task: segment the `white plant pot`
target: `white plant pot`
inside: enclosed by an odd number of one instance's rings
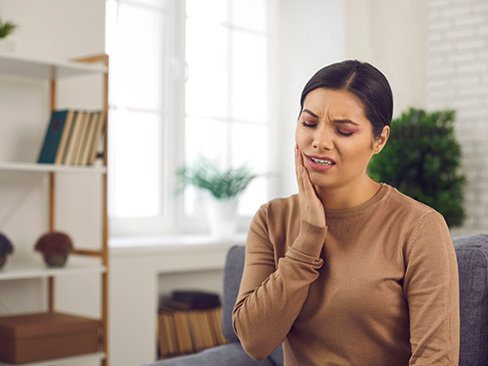
[[[15,45],[16,45],[14,41],[7,39],[0,39],[0,53],[13,53],[15,50]]]
[[[230,239],[236,234],[238,219],[237,212],[238,198],[234,197],[230,199],[222,200],[218,200],[209,193],[207,193],[206,198],[207,219],[210,233],[211,236],[217,239],[222,240]]]

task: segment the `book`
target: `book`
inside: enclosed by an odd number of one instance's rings
[[[192,341],[194,352],[197,352],[202,350],[205,349],[205,345],[203,339],[203,330],[200,328],[199,323],[197,318],[198,314],[197,315],[195,311],[192,311],[188,312],[188,320]]]
[[[168,343],[169,355],[177,355],[178,353],[178,347],[177,343],[174,318],[172,313],[170,312],[166,312],[168,313],[163,313],[164,315],[164,320],[163,324],[164,328],[164,335],[166,338]]]
[[[209,292],[201,291],[176,290],[172,292],[172,298],[175,303],[181,305],[185,304],[192,309],[209,309],[217,307],[221,305],[220,299],[218,294]]]
[[[81,129],[79,133],[79,139],[78,144],[74,158],[73,164],[76,165],[81,165],[84,152],[86,148],[87,140],[87,135],[89,128],[89,127],[91,120],[92,113],[88,112],[85,112],[86,114],[82,124]]]
[[[205,315],[205,311],[203,310],[196,310],[198,323],[202,331],[203,339],[203,343],[205,348],[209,348],[214,346],[212,338],[212,335],[210,334],[210,330],[208,327],[207,318]]]
[[[188,313],[181,311],[175,311],[173,314],[175,320],[176,332],[176,337],[178,342],[179,354],[184,354],[193,352],[193,347],[191,335],[188,323]]]
[[[66,125],[66,121],[68,114],[68,110],[61,110],[59,111],[53,111],[51,114],[50,121],[47,128],[44,139],[43,143],[38,159],[38,163],[54,164],[56,159],[56,155],[60,144],[62,139],[64,129]]]
[[[166,313],[162,313],[158,316],[159,344],[159,356],[162,358],[166,357],[171,354],[168,336],[166,333],[166,325],[167,319],[166,319],[168,315]]]
[[[63,163],[63,159],[67,146],[68,142],[68,138],[70,134],[73,122],[75,115],[75,111],[71,110],[69,110],[67,116],[60,143],[57,153],[56,152],[55,164],[59,165]]]
[[[216,309],[210,309],[210,310],[205,312],[205,313],[209,327],[213,342],[213,345],[216,346],[221,344],[220,335],[221,331],[219,322],[216,322],[216,320],[214,316],[215,310]]]
[[[84,112],[77,111],[68,139],[66,151],[63,160],[63,164],[71,164],[73,163],[77,145],[78,137],[80,130],[82,126],[82,120],[84,117]]]
[[[95,137],[94,136],[95,131],[98,117],[98,112],[92,112],[90,115],[90,120],[88,125],[86,137],[84,145],[85,145],[84,148],[81,159],[81,165],[88,165],[89,163],[89,158],[91,142]]]
[[[81,111],[80,114],[81,115],[78,121],[78,128],[76,132],[73,136],[73,139],[71,143],[73,146],[72,154],[67,164],[76,165],[77,159],[81,148],[82,142],[82,137],[83,133],[86,128],[87,119],[89,114],[85,111]]]
[[[88,165],[92,165],[96,162],[98,149],[105,129],[106,121],[106,117],[104,112],[98,112],[98,118],[96,119],[96,123],[93,138],[90,142],[90,150],[89,154]]]
[[[65,164],[66,158],[68,152],[72,137],[76,120],[77,119],[78,111],[74,110],[73,113],[72,122],[71,120],[70,128],[66,131],[67,133],[66,143],[64,149],[64,150],[59,158],[60,164]]]

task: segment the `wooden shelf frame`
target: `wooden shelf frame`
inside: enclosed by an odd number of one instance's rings
[[[101,248],[98,252],[90,249],[77,248],[73,254],[85,256],[92,256],[99,257],[105,270],[102,274],[101,299],[101,313],[103,333],[102,351],[105,355],[101,362],[102,366],[108,366],[108,293],[109,289],[108,278],[109,252],[108,247],[108,191],[107,187],[108,183],[107,175],[108,159],[108,106],[109,76],[108,71],[109,59],[108,55],[104,54],[75,59],[74,62],[91,64],[94,63],[102,63],[106,70],[103,74],[103,110],[105,121],[105,129],[103,145],[103,155],[102,159],[105,172],[102,176],[102,217],[101,240]],[[49,230],[55,230],[56,226],[56,172],[48,172],[49,176]],[[48,307],[49,311],[54,311],[55,307],[55,277],[51,275],[48,279]],[[50,101],[51,111],[56,110],[57,92],[57,78],[51,78]]]

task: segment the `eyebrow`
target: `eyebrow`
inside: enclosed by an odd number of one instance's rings
[[[348,123],[353,124],[357,126],[358,126],[360,125],[356,123],[351,120],[347,119],[335,119],[334,122],[337,123],[346,124]]]
[[[318,115],[307,109],[303,109],[302,112],[305,112],[309,114],[315,118],[319,119],[320,117]]]
[[[359,126],[359,124],[349,119],[334,119],[333,121],[336,123],[345,124],[349,123],[354,125]],[[311,111],[307,109],[303,109],[302,112],[304,112],[310,115],[315,118],[319,119],[320,118],[318,115]]]

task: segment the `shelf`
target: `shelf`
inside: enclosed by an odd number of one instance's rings
[[[0,171],[7,171],[30,172],[37,172],[46,173],[51,172],[64,173],[106,173],[107,171],[106,167],[102,166],[78,166],[62,165],[48,164],[26,163],[18,163],[0,162]]]
[[[107,72],[107,66],[100,64],[88,64],[65,61],[53,60],[49,60],[12,54],[0,53],[0,74],[39,78],[42,79],[49,79],[91,74],[103,74]]]
[[[94,243],[71,254],[65,266],[61,268],[48,268],[39,252],[36,256],[23,245],[24,251],[20,251],[7,259],[7,263],[0,271],[0,281],[35,279],[49,279],[36,284],[35,288],[41,288],[46,294],[47,310],[56,311],[56,301],[59,296],[56,290],[56,281],[71,276],[68,282],[76,282],[76,274],[83,278],[99,277],[100,287],[100,319],[104,336],[99,349],[105,351],[68,357],[21,364],[25,366],[62,366],[76,364],[92,364],[107,365],[109,356],[107,340],[109,335],[108,322],[108,258],[107,177],[106,156],[97,160],[93,166],[41,164],[32,161],[16,162],[4,156],[4,162],[0,161],[0,171],[3,179],[8,173],[14,175],[12,182],[19,179],[29,178],[29,174],[46,174],[42,178],[47,178],[47,202],[45,215],[48,227],[52,230],[57,228],[56,204],[59,194],[57,187],[57,175],[51,173],[94,174],[100,188],[100,195],[93,193],[92,198],[99,203],[101,214],[99,219],[101,235],[101,242]],[[58,99],[59,79],[80,76],[87,76],[90,83],[102,81],[103,87],[103,114],[108,116],[108,54],[86,56],[77,61],[53,59],[48,55],[44,58],[33,56],[0,52],[0,78],[9,82],[25,84],[22,91],[28,87],[39,83],[48,84],[48,97],[50,110],[56,110]],[[86,207],[86,212],[79,212],[78,208],[70,208],[70,216],[73,222],[81,220],[90,207]],[[106,121],[103,143],[103,151],[108,151],[108,121]],[[34,200],[32,207],[44,208],[44,201]],[[38,186],[44,188],[46,181],[37,181]],[[84,93],[99,89],[85,88]],[[0,366],[10,366],[10,364],[0,361]],[[12,125],[11,129],[24,127]],[[19,286],[18,292],[25,291]],[[20,225],[17,231],[23,230]],[[4,136],[8,137],[8,130]]]
[[[87,259],[77,258],[74,256],[70,256],[65,267],[61,268],[48,268],[43,261],[40,254],[39,262],[29,262],[21,263],[9,262],[8,258],[5,267],[0,272],[0,280],[11,280],[37,278],[45,278],[51,276],[62,276],[93,273],[104,273],[106,270],[99,260],[95,259]]]
[[[102,352],[98,352],[100,353],[89,354],[71,357],[65,358],[61,358],[53,360],[42,361],[33,363],[22,363],[21,366],[60,366],[71,365],[72,363],[79,362],[100,361],[104,359],[106,355]],[[0,360],[0,366],[19,366],[17,364],[2,363]]]

